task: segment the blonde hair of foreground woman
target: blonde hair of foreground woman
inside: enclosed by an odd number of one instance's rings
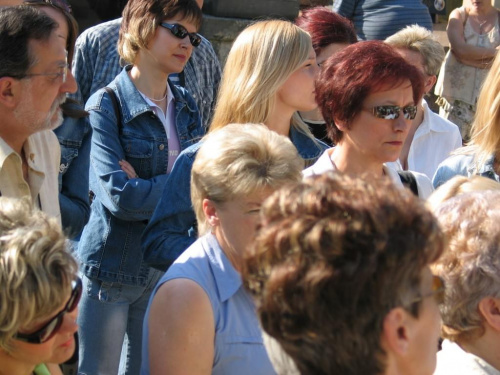
[[[290,22],[281,20],[270,20],[258,22],[246,28],[236,39],[228,55],[224,70],[212,123],[210,127],[210,132],[216,130],[230,123],[266,123],[273,109],[277,92],[294,71],[298,69],[308,58],[311,46],[311,40],[309,34]],[[306,124],[301,120],[299,115],[295,112],[290,124],[314,140],[314,137]]]

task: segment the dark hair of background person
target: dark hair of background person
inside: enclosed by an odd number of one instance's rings
[[[299,17],[295,20],[295,24],[310,34],[312,43],[317,56],[322,49],[333,43],[346,44],[352,44],[357,42],[357,37],[352,23],[347,19],[339,15],[326,7],[315,7],[303,11]]]
[[[424,86],[423,77],[419,70],[403,58],[390,46],[381,41],[365,41],[350,45],[334,55],[324,62],[321,70],[316,80],[316,100],[326,123],[328,136],[336,145],[342,138],[344,133],[335,126],[335,118],[349,126],[357,114],[363,109],[364,101],[369,95],[378,91],[390,90],[397,87],[407,81],[411,82],[414,104],[419,103],[423,94]]]
[[[254,246],[245,256],[242,274],[244,284],[256,299],[258,313],[263,329],[277,340],[287,354],[293,359],[301,374],[382,374],[385,367],[385,354],[381,341],[384,318],[394,307],[402,307],[415,317],[419,316],[421,302],[412,302],[420,295],[423,268],[439,258],[445,246],[445,240],[437,221],[421,200],[404,189],[400,189],[388,179],[363,179],[330,172],[275,192],[264,204]]]
[[[47,41],[57,26],[57,23],[43,13],[30,7],[7,7],[5,8],[0,8],[0,77],[12,77],[18,79],[24,78],[32,65],[36,62],[36,58],[30,54],[29,40],[43,41]]]

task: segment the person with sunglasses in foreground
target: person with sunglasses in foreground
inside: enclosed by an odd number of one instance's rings
[[[78,269],[76,261],[67,249],[65,237],[58,222],[39,210],[33,210],[29,200],[0,197],[0,375],[26,375],[30,374],[49,375],[62,374],[57,364],[64,362],[72,356],[75,349],[74,334],[77,330],[77,306],[82,293],[82,284],[77,275]]]
[[[140,237],[160,198],[170,172],[179,152],[196,142],[205,134],[195,102],[185,89],[170,82],[169,75],[183,70],[192,52],[201,42],[197,32],[203,15],[195,0],[130,0],[124,10],[118,47],[121,58],[129,63],[109,85],[93,94],[86,104],[93,132],[90,159],[90,188],[94,194],[90,218],[82,234],[77,253],[82,266],[84,293],[79,317],[80,331],[80,357],[79,372],[102,375],[119,373],[138,374],[141,361],[142,322],[149,297],[162,273],[143,264]]]
[[[445,280],[447,286],[443,305],[440,307],[443,320],[442,335],[443,339],[442,350],[438,353],[436,375],[452,374],[457,375],[500,375],[500,285],[500,191],[489,191],[476,191],[455,196],[433,208],[434,212],[443,231],[448,238],[450,245],[438,262],[433,266],[433,270]]]
[[[330,171],[274,193],[263,205],[254,244],[243,259],[242,276],[245,285],[254,296],[262,328],[270,336],[264,339],[278,374],[407,375],[432,375],[435,370],[441,321],[439,309],[444,291],[443,281],[431,273],[430,265],[439,258],[445,247],[445,239],[435,218],[422,201],[409,192],[399,188],[388,179],[375,177],[368,180]]]
[[[403,181],[408,181],[412,190],[422,198],[427,198],[433,190],[429,178],[419,173],[401,174],[383,163],[396,161],[399,156],[411,124],[417,113],[417,106],[423,94],[423,77],[417,68],[407,62],[391,47],[379,41],[358,42],[347,47],[331,57],[323,63],[321,71],[316,80],[316,100],[326,122],[328,135],[336,146],[325,151],[315,164],[304,171],[306,177],[332,170],[357,175],[368,173],[377,176],[387,175],[395,184],[403,188]]]

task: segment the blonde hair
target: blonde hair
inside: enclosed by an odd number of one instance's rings
[[[198,224],[198,232],[202,235],[208,231],[209,225],[205,217],[202,206],[203,199],[207,198],[217,203],[222,203],[239,197],[243,197],[252,193],[268,187],[275,189],[287,183],[301,181],[304,162],[298,154],[296,149],[288,138],[280,135],[260,124],[229,124],[223,128],[212,132],[205,137],[194,162],[191,174],[191,198]]]
[[[297,70],[307,59],[312,45],[310,35],[290,22],[282,20],[269,20],[258,22],[246,28],[236,39],[228,55],[224,70],[210,131],[214,131],[231,123],[266,123],[274,107],[275,97],[277,92],[293,72]],[[313,136],[310,130],[295,112],[291,122],[293,126],[314,140]]]
[[[443,321],[442,336],[453,341],[463,342],[473,340],[481,336],[484,332],[484,320],[478,308],[479,302],[486,297],[500,298],[500,220],[500,191],[477,191],[461,195],[445,202],[434,211],[443,231],[449,240],[449,246],[437,263],[433,267],[434,271],[445,280],[446,287],[444,303],[440,308]]]
[[[500,151],[500,55],[497,55],[495,58],[488,74],[484,81],[477,103],[477,108],[471,130],[471,139],[470,144],[474,145],[474,148],[469,148],[463,151],[475,152],[475,159],[476,165],[482,165],[491,155]]]
[[[195,0],[129,0],[123,11],[123,17],[120,28],[118,44],[118,52],[121,58],[128,63],[133,64],[140,49],[147,49],[150,41],[153,37],[159,24],[165,19],[171,19],[178,15],[192,22],[198,29],[201,24],[202,14],[201,10]]]
[[[461,175],[457,175],[443,184],[431,194],[427,201],[431,208],[436,208],[445,201],[456,196],[466,193],[474,191],[496,190],[500,190],[500,183],[492,179],[477,175],[474,175],[469,178]]]
[[[36,319],[55,314],[62,304],[68,299],[71,289],[71,282],[75,279],[78,269],[77,263],[66,247],[66,241],[59,224],[56,220],[37,210],[32,210],[29,200],[18,200],[0,196],[0,347],[8,350],[10,341],[20,328],[29,324]]]
[[[417,25],[411,25],[399,31],[385,40],[385,42],[395,48],[408,50],[419,53],[422,58],[424,70],[427,75],[433,76],[438,74],[443,61],[445,57],[445,53],[444,49],[434,36],[432,32],[425,28]]]

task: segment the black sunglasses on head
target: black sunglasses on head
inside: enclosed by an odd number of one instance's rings
[[[72,13],[71,6],[64,0],[24,0],[23,4],[34,5],[48,5],[61,10],[70,14]]]
[[[41,344],[51,339],[58,331],[62,325],[65,313],[74,311],[77,306],[82,294],[82,282],[80,278],[78,278],[72,282],[72,290],[71,295],[65,307],[53,318],[41,328],[35,332],[30,334],[18,333],[14,336],[14,339],[25,342],[36,344]]]
[[[200,45],[201,41],[201,36],[196,33],[189,33],[185,27],[179,24],[171,24],[164,22],[163,22],[159,25],[167,29],[176,37],[180,39],[184,39],[186,36],[190,36],[189,37],[190,42],[194,48]]]
[[[406,120],[412,120],[416,117],[417,111],[417,106],[413,105],[409,105],[404,107],[393,105],[386,105],[382,106],[376,106],[372,108],[372,113],[375,117],[384,119],[391,120],[399,118],[401,110],[403,113],[403,115]]]

